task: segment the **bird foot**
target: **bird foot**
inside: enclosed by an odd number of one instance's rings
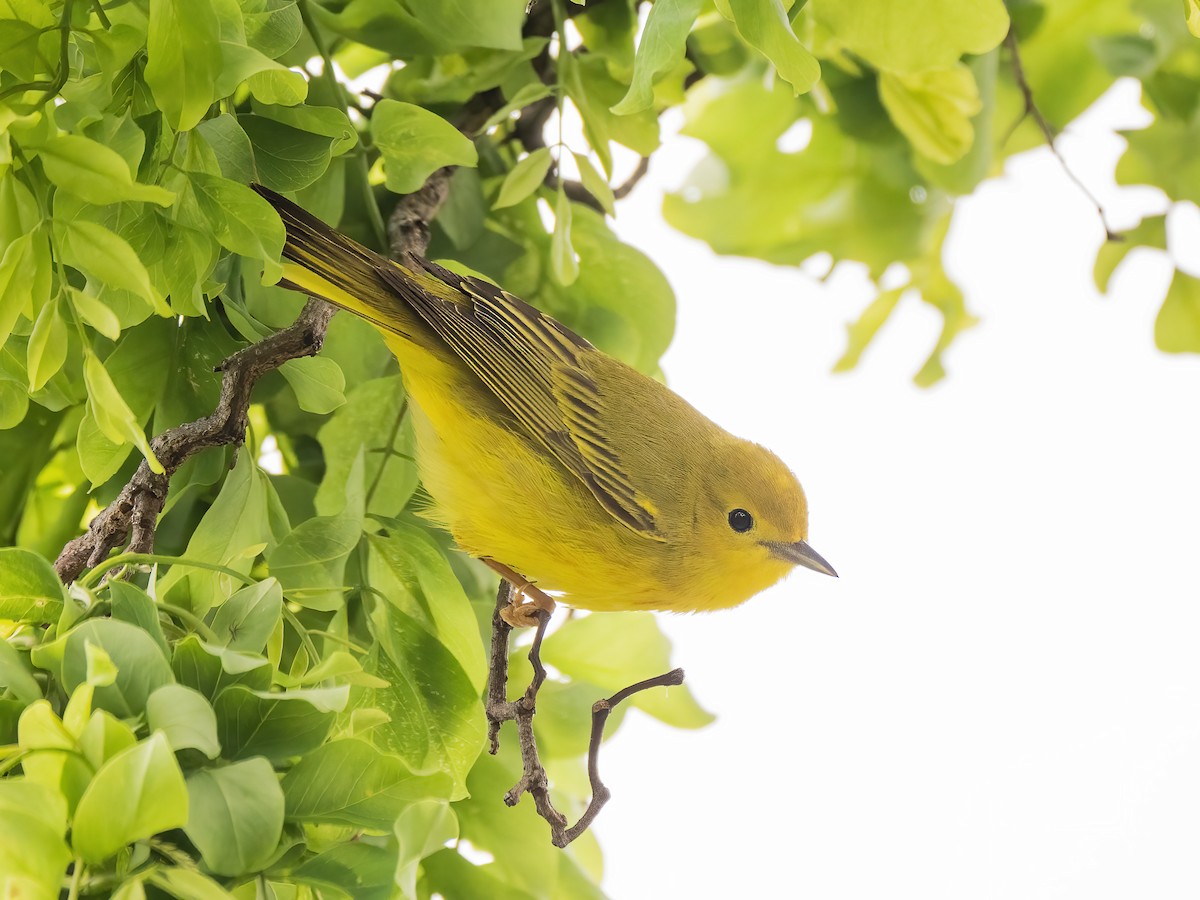
[[[512,585],[513,591],[510,605],[500,610],[499,615],[512,628],[535,627],[540,623],[540,613],[545,612],[547,616],[553,615],[557,604],[548,594],[510,568],[492,559],[481,560]]]
[[[499,614],[502,619],[513,628],[535,627],[539,624],[541,611],[551,616],[556,608],[555,601],[543,592],[527,584],[523,586],[514,585],[514,596],[510,605],[500,610]]]

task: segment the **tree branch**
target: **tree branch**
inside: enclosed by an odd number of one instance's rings
[[[593,717],[588,756],[588,769],[592,796],[585,811],[574,825],[568,827],[566,818],[552,804],[546,771],[540,761],[533,724],[537,695],[546,677],[546,671],[540,657],[541,646],[550,617],[544,610],[536,610],[538,624],[528,657],[535,673],[522,697],[514,701],[507,701],[508,667],[508,640],[512,628],[500,614],[514,600],[514,589],[508,581],[501,580],[492,621],[491,657],[485,707],[489,725],[489,752],[494,755],[498,751],[500,725],[506,721],[516,721],[523,773],[517,784],[504,795],[507,806],[515,806],[525,792],[532,796],[538,814],[550,824],[552,844],[562,849],[589,828],[612,794],[599,775],[599,754],[607,720],[613,709],[630,696],[653,687],[679,685],[684,681],[683,669],[675,669],[662,675],[630,685],[608,698],[597,701],[592,708]]]
[[[253,387],[263,375],[280,367],[286,361],[318,353],[336,308],[322,300],[311,297],[296,320],[290,326],[234,353],[217,368],[224,374],[217,406],[209,416],[167,430],[153,439],[150,445],[166,472],[157,475],[144,460],[113,502],[93,519],[85,533],[69,542],[56,559],[55,569],[65,584],[74,581],[87,568],[95,566],[129,539],[128,552],[152,553],[158,517],[166,501],[171,476],[193,455],[207,448],[228,445],[240,446],[244,440]],[[401,197],[392,214],[389,235],[393,255],[423,254],[429,242],[429,225],[445,198],[451,169],[436,171],[417,193]]]
[[[155,474],[144,460],[115,500],[92,520],[86,532],[68,543],[55,561],[55,569],[65,584],[74,581],[85,569],[97,565],[133,533],[127,550],[138,553],[152,553],[158,516],[166,500],[170,477],[194,454],[211,447],[243,443],[252,389],[260,377],[291,359],[314,355],[319,351],[335,307],[313,297],[290,326],[234,353],[218,367],[223,374],[219,400],[213,412],[204,418],[169,429],[153,439],[151,447],[166,472]]]
[[[1045,118],[1036,103],[1023,67],[1015,26],[1011,26],[1004,41],[1010,52],[1012,68],[1014,79],[1023,97],[1024,108],[1019,118],[1014,122],[1001,144],[1005,144],[1020,123],[1027,117],[1031,117],[1044,137],[1047,147],[1054,156],[1067,176],[1080,190],[1097,210],[1107,241],[1124,241],[1124,236],[1111,228],[1104,208],[1096,197],[1069,166],[1056,145],[1056,132]]]

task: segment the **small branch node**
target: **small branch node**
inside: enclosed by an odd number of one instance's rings
[[[579,821],[569,827],[565,816],[554,807],[550,795],[548,778],[539,756],[533,722],[536,711],[536,697],[546,677],[546,671],[540,657],[541,647],[551,614],[538,608],[535,613],[538,624],[528,655],[534,674],[522,697],[512,702],[507,701],[508,655],[508,638],[512,629],[501,614],[518,594],[508,579],[501,579],[492,620],[491,658],[485,708],[489,726],[489,753],[498,752],[500,725],[505,721],[516,721],[523,772],[517,783],[502,797],[507,806],[515,806],[526,792],[532,797],[538,814],[550,824],[552,845],[563,848],[588,829],[611,796],[611,792],[599,775],[599,754],[607,721],[613,709],[629,697],[647,689],[683,684],[684,672],[678,668],[623,688],[610,697],[597,700],[592,706],[592,726],[588,755],[588,772],[592,796]]]

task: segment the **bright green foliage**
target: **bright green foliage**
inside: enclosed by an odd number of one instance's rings
[[[1195,0],[972,0],[654,0],[538,0],[322,0],[0,0],[0,758],[0,895],[52,897],[75,879],[78,897],[599,897],[602,856],[590,833],[560,852],[528,799],[509,810],[501,799],[522,771],[508,728],[498,757],[484,754],[485,650],[496,581],[423,519],[411,413],[395,361],[371,326],[343,314],[333,319],[320,356],[291,361],[256,385],[245,447],[202,451],[173,473],[156,536],[157,559],[105,580],[106,562],[65,590],[48,561],[120,492],[142,460],[156,468],[151,437],[213,412],[225,357],[294,319],[302,299],[277,287],[284,228],[250,182],[271,186],[382,253],[396,192],[416,191],[434,171],[454,167],[428,256],[495,282],[549,312],[611,354],[651,374],[674,334],[675,294],[651,259],[615,237],[617,145],[647,158],[659,148],[661,112],[682,108],[684,132],[710,153],[664,206],[666,220],[718,250],[794,266],[816,255],[902,273],[853,322],[839,369],[852,368],[901,301],[916,295],[939,311],[945,326],[916,380],[929,385],[944,376],[943,353],[976,320],[941,262],[955,201],[1045,137],[1027,116],[1006,37],[1012,28],[1030,88],[1049,124],[1061,130],[1121,76],[1139,79],[1152,124],[1128,135],[1118,181],[1159,187],[1172,203],[1200,203],[1200,9]],[[539,697],[537,737],[561,808],[578,813],[589,790],[583,763],[593,700],[671,667],[669,647],[651,615],[577,616],[549,636],[543,655],[561,675]],[[1160,348],[1200,353],[1200,281],[1177,270],[1155,327]],[[611,717],[610,733],[633,706],[677,728],[699,728],[712,719],[684,687],[639,694]],[[1169,253],[1165,215],[1151,216],[1099,251],[1094,275],[1101,291],[1134,248]],[[532,106],[579,115],[584,139],[569,147],[519,125]],[[556,170],[567,156],[594,205],[577,203]],[[482,866],[455,852],[459,837],[495,858]],[[530,677],[522,652],[512,654],[513,683]],[[348,83],[380,65],[369,94]]]

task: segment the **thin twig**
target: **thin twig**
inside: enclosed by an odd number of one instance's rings
[[[564,846],[574,840],[589,827],[611,796],[611,792],[600,778],[598,764],[599,753],[607,720],[613,709],[621,702],[634,694],[655,687],[679,686],[684,682],[684,671],[679,667],[662,675],[636,683],[619,691],[611,697],[597,701],[592,708],[593,717],[588,759],[588,769],[592,795],[588,805],[578,822],[564,833],[561,844],[556,841],[556,846]]]
[[[515,806],[525,792],[531,794],[538,814],[550,824],[552,844],[560,848],[568,845],[589,827],[612,794],[599,775],[599,754],[607,719],[616,706],[634,694],[655,687],[683,684],[683,669],[675,669],[662,675],[630,685],[608,698],[597,701],[592,708],[593,717],[588,756],[588,769],[592,795],[587,807],[577,822],[568,828],[567,819],[552,804],[546,772],[539,758],[533,722],[536,711],[536,699],[547,673],[540,657],[541,646],[550,617],[544,610],[534,610],[538,624],[528,655],[534,674],[522,697],[514,701],[507,701],[508,663],[508,639],[512,629],[500,614],[516,595],[509,581],[501,579],[492,621],[491,657],[485,707],[489,725],[489,753],[498,753],[500,725],[506,721],[516,721],[523,772],[517,783],[503,796],[506,805]]]
[[[561,185],[568,198],[572,201],[588,207],[600,213],[605,213],[604,205],[579,181],[561,179]],[[624,182],[612,189],[613,199],[620,200],[627,196],[647,173],[649,168],[649,158],[642,157],[632,173]],[[552,170],[547,173],[544,183],[547,187],[557,191],[560,184],[560,178],[556,171]]]
[[[1015,27],[1011,25],[1004,41],[1010,52],[1013,75],[1023,98],[1024,108],[1019,118],[1013,124],[1001,145],[1005,144],[1016,128],[1025,118],[1031,117],[1044,137],[1047,147],[1057,160],[1066,175],[1088,199],[1096,209],[1108,241],[1123,241],[1125,236],[1113,230],[1109,223],[1105,210],[1098,199],[1069,166],[1056,145],[1056,132],[1045,118],[1037,105],[1023,67]]]

